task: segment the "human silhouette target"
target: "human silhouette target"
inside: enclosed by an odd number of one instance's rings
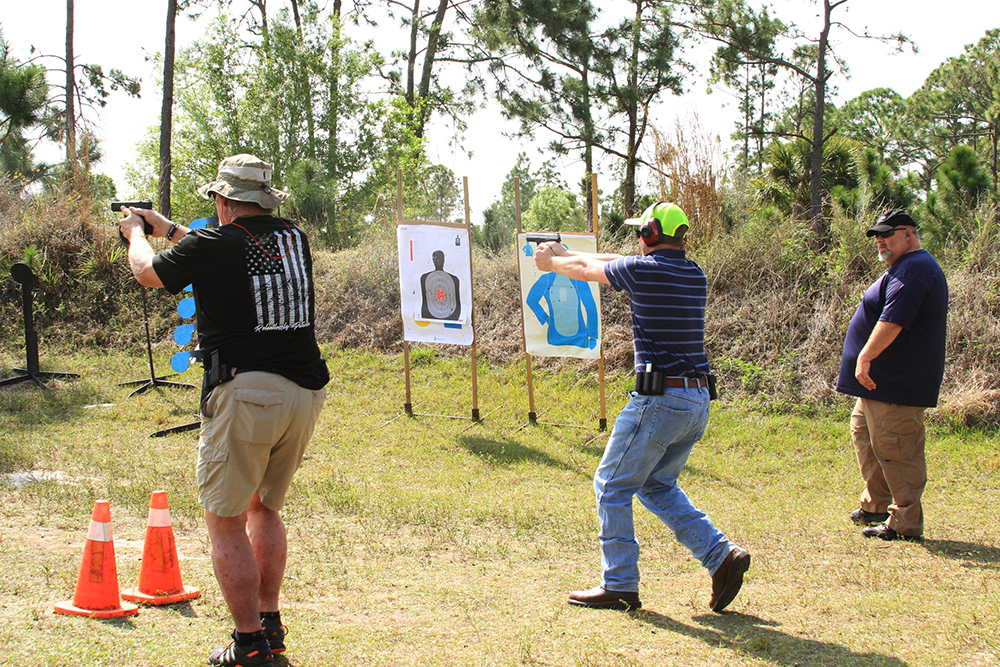
[[[400,279],[401,314],[403,319],[404,341],[467,345],[473,344],[471,256],[469,251],[470,235],[467,228],[446,223],[408,222],[397,227]]]
[[[461,314],[461,303],[459,299],[461,284],[458,277],[443,270],[445,259],[445,253],[441,250],[435,250],[432,255],[432,259],[435,270],[421,275],[421,292],[422,296],[421,315],[426,318],[440,320],[458,320]]]

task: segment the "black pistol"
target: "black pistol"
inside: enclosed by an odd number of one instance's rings
[[[153,206],[152,201],[112,201],[110,207],[112,212],[121,212],[121,207],[138,208],[152,210]],[[148,236],[153,233],[153,227],[148,223],[144,221],[144,233]],[[128,245],[127,239],[119,232],[120,239]]]
[[[527,243],[532,243],[539,244],[547,242],[561,242],[561,235],[558,233],[536,233],[534,234],[530,233],[525,236]]]

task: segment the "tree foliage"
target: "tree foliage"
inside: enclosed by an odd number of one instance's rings
[[[38,65],[20,63],[9,53],[9,46],[0,31],[0,171],[18,181],[31,182],[44,170],[35,164],[27,133],[43,122],[47,102],[48,92],[44,68]]]
[[[598,100],[594,79],[596,41],[591,30],[597,11],[589,1],[569,0],[500,0],[480,5],[476,10],[473,37],[481,58],[485,60],[495,88],[497,101],[506,117],[517,120],[520,124],[519,137],[532,136],[536,130],[544,130],[554,136],[548,147],[556,155],[579,154],[586,175],[594,172],[594,148],[605,140],[596,120]],[[587,203],[588,217],[593,205],[588,195]]]
[[[834,133],[825,127],[827,84],[835,70],[829,66],[828,59],[832,59],[835,66],[842,67],[831,48],[830,35],[834,27],[845,27],[832,19],[834,12],[849,0],[822,0],[822,26],[815,38],[793,29],[790,34],[800,45],[814,45],[815,60],[807,66],[800,64],[801,56],[808,52],[798,48],[792,52],[800,58],[784,56],[780,53],[760,51],[762,46],[769,46],[774,42],[768,39],[774,27],[764,12],[756,12],[742,0],[720,0],[697,8],[700,15],[695,24],[702,34],[721,43],[742,64],[751,65],[761,63],[775,65],[807,81],[812,89],[814,106],[811,131],[801,136],[810,146],[809,179],[809,215],[816,242],[820,247],[826,243],[826,226],[823,215],[823,177],[824,145]],[[881,41],[894,42],[899,49],[909,41],[904,35],[898,34],[886,37],[878,37]]]

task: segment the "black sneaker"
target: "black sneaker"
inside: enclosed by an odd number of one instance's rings
[[[262,618],[262,631],[270,646],[272,654],[284,652],[286,648],[284,641],[286,634],[286,627],[281,623],[280,619]]]
[[[889,513],[868,512],[860,508],[858,508],[850,513],[850,518],[855,524],[862,525],[872,525],[881,523],[887,521],[890,517]]]
[[[236,630],[232,634],[234,641],[225,647],[215,649],[209,654],[208,665],[219,665],[227,667],[273,667],[272,653],[267,640],[259,640],[248,646],[241,646],[236,643]]]

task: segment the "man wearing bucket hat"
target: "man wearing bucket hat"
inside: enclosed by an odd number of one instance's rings
[[[947,280],[935,259],[921,246],[916,223],[904,210],[896,209],[884,213],[866,235],[876,239],[879,256],[889,267],[866,291],[848,326],[836,390],[858,398],[850,418],[852,439],[865,486],[861,494],[860,507],[849,514],[854,523],[865,526],[862,535],[889,541],[897,539],[922,540],[924,519],[920,500],[926,481],[924,410],[936,406],[944,370],[948,292]]]
[[[712,590],[709,607],[719,613],[736,597],[750,563],[750,554],[727,539],[704,512],[695,507],[678,484],[678,477],[695,443],[702,437],[709,419],[709,403],[714,386],[704,348],[704,316],[707,291],[706,276],[697,264],[685,256],[684,244],[689,222],[681,207],[661,201],[647,208],[640,218],[625,221],[636,228],[641,256],[573,252],[553,242],[541,244],[535,254],[535,264],[541,271],[554,271],[572,279],[602,282],[630,293],[635,354],[636,385],[629,402],[618,416],[594,478],[603,573],[599,587],[570,593],[569,604],[595,608],[626,609],[642,607],[639,596],[638,542],[635,537],[632,510],[633,495],[665,524],[711,574]]]
[[[231,645],[210,652],[209,665],[273,665],[272,653],[283,652],[285,632],[279,614],[279,597],[287,553],[286,532],[279,512],[325,400],[328,371],[315,339],[312,263],[307,237],[298,226],[271,213],[290,196],[271,186],[272,166],[251,155],[241,154],[222,159],[216,179],[197,190],[203,197],[215,199],[219,228],[190,230],[153,211],[125,207],[119,230],[129,242],[129,261],[137,282],[150,287],[164,287],[174,295],[191,283],[196,301],[199,344],[206,365],[201,404],[202,419],[197,472],[200,502],[204,505],[216,576],[235,623]],[[143,222],[153,227],[153,235],[176,244],[156,255],[146,239]]]

